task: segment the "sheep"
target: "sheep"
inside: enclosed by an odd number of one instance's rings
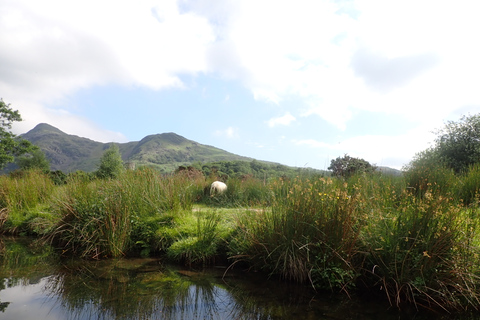
[[[219,195],[223,193],[227,190],[227,186],[225,183],[218,181],[216,181],[211,184],[210,193],[210,195],[213,196],[218,194]]]

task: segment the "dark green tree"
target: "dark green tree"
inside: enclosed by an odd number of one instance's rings
[[[370,173],[374,171],[376,167],[372,165],[367,161],[363,159],[351,157],[346,154],[342,157],[337,157],[336,159],[332,160],[328,170],[331,170],[335,176],[343,177],[348,178],[355,174],[360,173]]]
[[[102,178],[116,178],[125,170],[119,149],[119,147],[115,144],[111,144],[109,148],[103,154],[100,160],[99,168],[95,173],[97,177]]]
[[[476,163],[480,162],[480,115],[471,115],[467,116],[463,116],[459,122],[448,121],[443,128],[435,132],[437,136],[435,143],[434,150],[435,154],[441,162],[458,173],[468,169],[468,167]]]
[[[20,138],[11,132],[12,123],[18,121],[22,121],[20,114],[18,110],[14,110],[0,98],[0,169],[4,168],[6,164],[14,161],[15,157],[32,151],[36,147],[28,141]]]
[[[31,151],[25,154],[18,156],[15,160],[15,162],[19,168],[23,170],[34,169],[39,169],[43,171],[50,171],[50,162],[46,157],[44,152],[37,147]]]

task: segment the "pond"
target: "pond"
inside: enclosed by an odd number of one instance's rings
[[[116,259],[96,261],[59,258],[52,248],[24,238],[0,238],[0,319],[80,319],[273,319],[356,319],[360,320],[389,319],[429,319],[415,313],[404,314],[388,309],[388,304],[351,298],[338,294],[315,293],[311,287],[292,284],[268,278],[261,274],[236,270],[228,270],[224,267],[200,268],[187,268],[163,263],[159,258]],[[453,319],[452,315],[442,317],[435,315],[436,319]]]

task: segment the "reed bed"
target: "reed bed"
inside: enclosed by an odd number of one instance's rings
[[[228,189],[225,194],[211,197],[208,191],[213,178],[184,172],[168,175],[146,168],[125,172],[116,179],[88,179],[81,175],[70,175],[64,185],[56,186],[41,173],[31,172],[20,177],[0,177],[0,232],[24,232],[40,236],[53,243],[66,254],[95,259],[135,254],[140,255],[164,254],[166,258],[187,264],[208,264],[229,261],[230,267],[242,266],[293,281],[307,283],[317,290],[328,290],[350,294],[364,292],[381,297],[398,309],[410,304],[419,309],[480,310],[480,257],[479,212],[480,166],[471,167],[467,172],[457,174],[436,164],[411,167],[401,178],[378,174],[358,175],[345,179],[309,175],[265,181],[251,177],[234,178],[227,180]]]
[[[46,175],[40,171],[32,170],[28,170],[14,176],[0,176],[0,233],[20,234],[21,233],[26,234],[30,233],[35,227],[36,218],[41,217],[48,218],[49,214],[45,214],[48,210],[48,206],[55,188],[53,181]]]

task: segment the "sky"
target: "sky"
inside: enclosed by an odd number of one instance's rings
[[[442,128],[447,121],[459,121],[462,116],[480,112],[480,89],[479,1],[405,0],[400,1],[374,0],[235,0],[81,0],[0,0],[0,97],[22,115],[23,121],[14,124],[13,133],[25,133],[40,123],[47,123],[67,133],[102,142],[138,141],[148,135],[172,132],[199,143],[209,145],[240,155],[292,166],[326,170],[332,160],[345,154],[364,159],[373,164],[400,169],[411,161],[413,157],[433,144],[436,130]]]

